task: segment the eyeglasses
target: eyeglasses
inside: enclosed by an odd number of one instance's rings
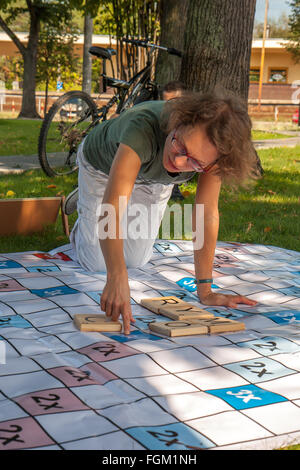
[[[183,156],[187,157],[188,160],[192,167],[193,167],[194,171],[199,172],[207,173],[216,163],[220,158],[220,157],[211,163],[206,166],[204,166],[199,162],[195,159],[189,155],[185,147],[176,137],[176,131],[174,131],[174,133],[172,137],[171,138],[171,142],[172,146],[178,155],[179,156]]]

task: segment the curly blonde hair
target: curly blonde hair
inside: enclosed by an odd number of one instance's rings
[[[164,132],[169,133],[178,127],[204,125],[207,136],[218,151],[218,163],[213,171],[218,174],[223,182],[234,186],[248,183],[249,181],[260,177],[260,162],[253,145],[251,135],[252,123],[243,100],[229,92],[217,91],[205,94],[195,93],[186,93],[181,97],[168,101],[163,108],[161,126]]]

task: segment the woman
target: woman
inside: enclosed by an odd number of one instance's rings
[[[235,184],[257,176],[257,162],[251,139],[251,123],[246,108],[238,98],[231,96],[224,97],[213,94],[202,95],[193,93],[166,102],[160,101],[142,103],[121,114],[118,118],[101,123],[87,137],[78,151],[79,181],[78,217],[70,237],[79,263],[89,271],[107,271],[107,281],[101,297],[101,309],[115,321],[122,315],[125,335],[130,333],[130,322],[134,321],[131,310],[127,268],[142,266],[149,261],[160,223],[174,184],[179,184],[189,180],[198,172],[198,178],[195,204],[204,204],[204,243],[202,248],[194,247],[195,276],[198,284],[197,293],[202,304],[235,307],[240,302],[251,306],[257,304],[243,296],[214,293],[211,289],[213,264],[219,225],[218,202],[222,181]],[[147,208],[145,224],[151,227],[151,235],[143,239],[127,234],[128,220],[133,217],[130,210],[135,203]],[[104,230],[103,222],[111,207],[113,215],[107,231]],[[150,209],[154,204],[157,209],[154,215]],[[192,219],[195,227],[195,211]]]

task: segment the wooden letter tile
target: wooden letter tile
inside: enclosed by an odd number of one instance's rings
[[[157,333],[168,336],[184,336],[204,334],[208,334],[208,327],[195,320],[187,320],[185,321],[181,321],[159,322],[153,322],[149,324],[149,329]]]
[[[188,303],[187,302],[185,306],[184,304],[166,306],[159,309],[159,313],[172,319],[175,320],[202,319],[214,318],[213,314],[198,307]]]
[[[214,333],[233,332],[243,330],[245,329],[245,325],[244,323],[222,317],[215,317],[212,319],[199,319],[199,323],[203,325],[208,327],[209,334],[210,333]]]
[[[166,297],[149,298],[141,299],[141,305],[152,311],[156,313],[160,313],[160,309],[165,306],[173,306],[184,305],[187,303],[174,296],[168,296]]]
[[[122,324],[118,321],[113,321],[108,318],[105,314],[75,314],[74,317],[74,323],[81,331],[90,332],[113,332],[122,330]]]
[[[203,318],[206,319],[215,317],[212,313],[206,311],[190,303],[184,301],[174,296],[170,296],[168,297],[161,297],[155,298],[141,299],[141,305],[154,312],[168,317],[174,320],[183,320]]]

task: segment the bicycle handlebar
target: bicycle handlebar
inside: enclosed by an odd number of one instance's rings
[[[125,43],[131,44],[136,46],[148,48],[149,47],[163,50],[172,55],[176,55],[180,57],[182,57],[182,52],[174,48],[170,48],[162,46],[157,45],[149,42],[148,41],[147,39],[143,40],[130,39],[126,38],[122,38],[122,41],[127,42]]]

